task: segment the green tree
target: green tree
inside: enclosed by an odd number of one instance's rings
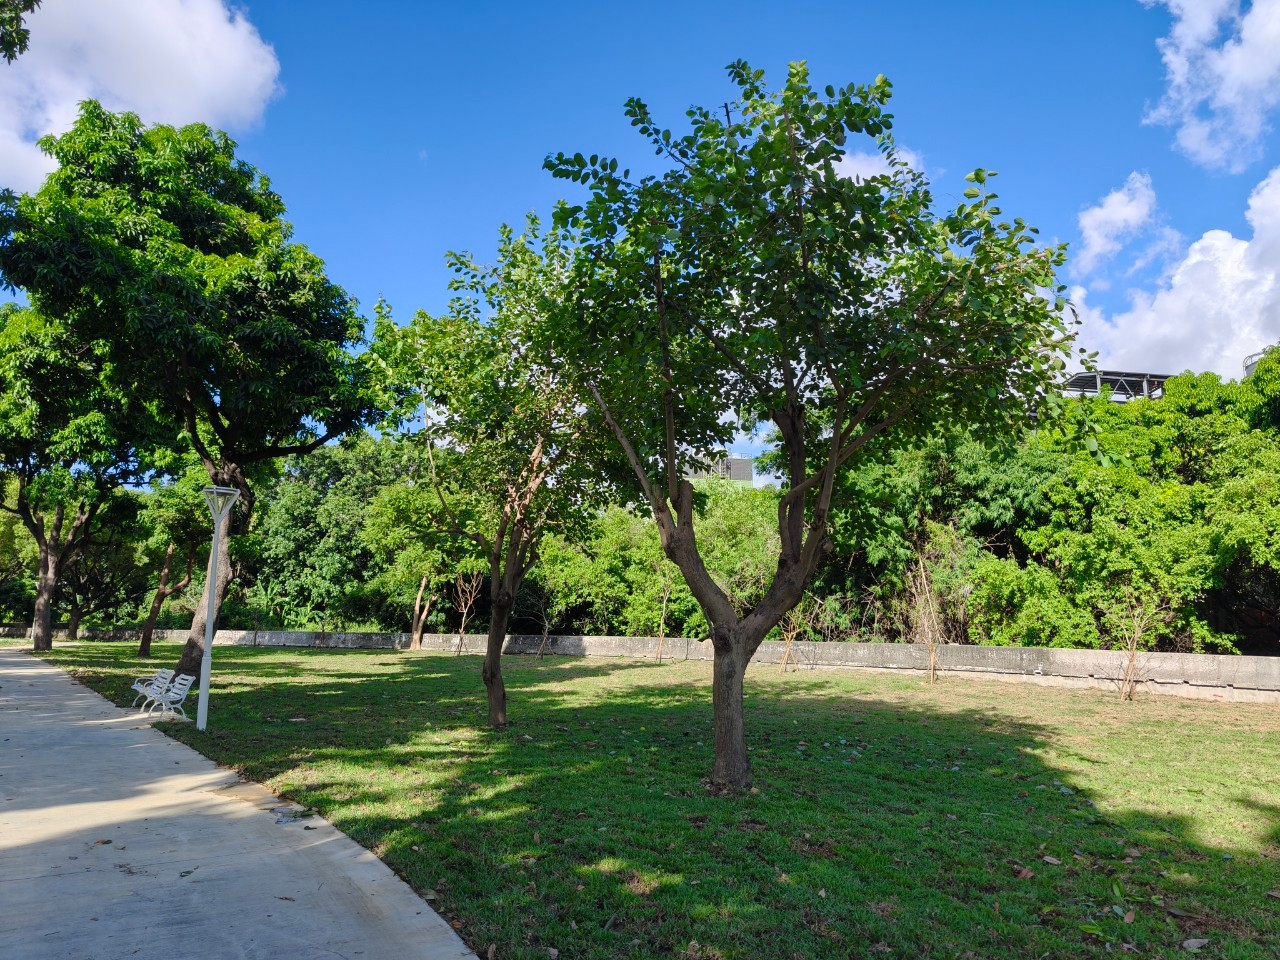
[[[249,476],[262,462],[309,451],[373,418],[368,365],[350,351],[362,341],[363,323],[352,300],[326,276],[322,260],[292,239],[282,200],[254,167],[236,158],[234,140],[203,125],[145,127],[134,114],[113,114],[86,100],[74,126],[62,136],[42,138],[40,145],[59,165],[37,194],[20,197],[0,247],[0,269],[9,283],[27,289],[35,304],[64,320],[79,339],[106,344],[115,382],[135,403],[150,403],[181,428],[214,484],[237,488],[242,496],[229,527],[233,536],[246,530],[255,499]],[[201,602],[178,669],[193,673],[202,655],[205,602]],[[214,589],[219,608],[233,574],[228,536],[216,562],[217,575],[204,589]]]
[[[394,483],[379,491],[370,506],[361,535],[370,550],[384,564],[375,581],[397,608],[410,610],[410,650],[421,649],[422,637],[433,609],[439,612],[439,602],[458,571],[476,566],[478,559],[473,544],[438,535],[436,526],[443,510],[435,489],[430,483]]]
[[[546,160],[554,175],[589,185],[586,205],[566,211],[566,219],[584,232],[576,304],[553,340],[555,351],[581,373],[624,453],[661,533],[664,552],[680,569],[711,625],[714,650],[715,786],[744,789],[751,779],[743,722],[743,675],[760,642],[801,598],[815,569],[832,548],[829,524],[837,478],[872,440],[909,444],[944,422],[970,423],[985,436],[1007,433],[1041,402],[1071,343],[1055,273],[1065,251],[1037,245],[1024,221],[1004,218],[983,169],[970,174],[966,201],[947,213],[935,213],[926,180],[899,160],[889,137],[889,81],[815,91],[803,63],[793,64],[781,91],[766,90],[762,74],[739,62],[728,68],[739,94],[727,117],[717,110],[691,108],[691,131],[681,137],[659,127],[642,101],[629,100],[626,115],[669,164],[661,174],[634,179],[612,159],[559,154]],[[786,484],[777,514],[778,550],[770,581],[755,606],[741,611],[708,570],[699,544],[689,468],[763,422],[774,427]],[[842,176],[838,167],[850,136],[875,137],[894,173],[862,180]]]
[[[67,639],[77,639],[80,626],[87,620],[95,618],[115,621],[123,617],[131,617],[148,588],[151,572],[143,551],[146,532],[140,518],[142,505],[137,495],[119,489],[109,496],[90,524],[83,542],[70,562],[66,563],[55,596],[55,605],[67,612]]]
[[[255,580],[285,611],[309,611],[325,626],[381,618],[387,600],[377,584],[385,561],[371,550],[363,536],[370,509],[380,492],[418,469],[412,450],[394,441],[360,432],[348,435],[341,443],[327,445],[305,456],[290,458],[281,476],[264,492],[254,533],[258,559]]]
[[[26,621],[30,616],[34,603],[38,554],[36,543],[15,512],[0,511],[0,622]],[[16,505],[17,481],[10,478],[3,491],[5,505],[11,509]]]
[[[495,265],[479,265],[467,254],[448,255],[457,276],[450,286],[457,292],[446,315],[436,318],[420,312],[402,332],[385,323],[379,328],[385,338],[410,343],[400,380],[407,387],[421,386],[425,410],[423,430],[439,511],[429,525],[440,533],[471,540],[487,559],[490,615],[482,677],[487,691],[489,724],[502,727],[508,720],[500,657],[510,617],[524,578],[536,561],[542,536],[581,524],[602,501],[609,486],[593,466],[606,439],[566,370],[534,347],[570,295],[573,238],[559,228],[544,232],[532,214],[521,236],[503,226]]]
[[[202,549],[209,535],[210,518],[202,491],[207,476],[202,466],[188,455],[170,468],[177,475],[173,478],[155,477],[141,519],[148,535],[147,552],[160,556],[156,587],[144,621],[137,655],[142,658],[149,657],[155,628],[164,604],[190,586],[197,562],[202,560]],[[182,564],[183,574],[175,579],[175,563]]]
[[[0,484],[13,495],[0,502],[0,508],[17,516],[37,545],[39,558],[33,615],[33,637],[36,650],[52,649],[52,604],[66,568],[87,544],[95,518],[117,488],[140,477],[146,469],[146,450],[160,435],[148,409],[132,402],[110,382],[108,358],[101,344],[83,341],[68,328],[36,310],[0,304]]]

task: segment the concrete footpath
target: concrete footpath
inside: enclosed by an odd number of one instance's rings
[[[118,708],[43,661],[17,650],[0,648],[0,958],[7,960],[110,960],[153,957],[168,960],[337,960],[455,960],[474,957],[450,927],[382,862],[318,816],[278,823],[290,806],[151,728],[136,712]]]

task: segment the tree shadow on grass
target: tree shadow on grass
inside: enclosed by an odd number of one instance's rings
[[[1241,802],[1271,824],[1260,847],[1218,848],[1198,841],[1193,812],[1118,811],[1040,755],[1054,730],[995,710],[943,710],[924,699],[909,704],[877,697],[873,680],[862,693],[835,692],[825,678],[790,676],[784,686],[749,684],[748,735],[759,793],[733,798],[712,797],[700,784],[711,763],[710,687],[696,677],[644,661],[510,660],[504,666],[517,722],[503,732],[486,730],[476,658],[317,651],[293,652],[294,679],[262,670],[274,655],[238,651],[219,660],[225,675],[212,729],[202,734],[185,725],[166,732],[321,812],[425,892],[481,955],[494,943],[497,957],[617,957],[1078,956],[1132,948],[1144,955],[1172,955],[1190,936],[1210,939],[1202,956],[1271,957],[1280,938],[1280,901],[1267,899],[1280,855],[1276,807]]]

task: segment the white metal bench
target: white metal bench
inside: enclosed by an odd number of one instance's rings
[[[171,682],[175,672],[171,669],[159,669],[152,677],[138,677],[130,687],[138,694],[132,705],[136,706],[141,700],[148,699],[152,691],[157,691],[166,688]]]
[[[144,708],[149,715],[159,707],[162,717],[176,713],[181,714],[184,720],[187,718],[182,705],[195,679],[193,675],[179,674],[173,678],[172,682],[162,690],[154,690],[149,696],[148,701],[144,704]]]

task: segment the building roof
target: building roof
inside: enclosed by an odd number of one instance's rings
[[[1105,387],[1110,389],[1111,399],[1119,401],[1141,398],[1157,398],[1163,394],[1164,383],[1174,375],[1139,372],[1105,371],[1076,373],[1063,384],[1064,391],[1086,396],[1099,395]]]

